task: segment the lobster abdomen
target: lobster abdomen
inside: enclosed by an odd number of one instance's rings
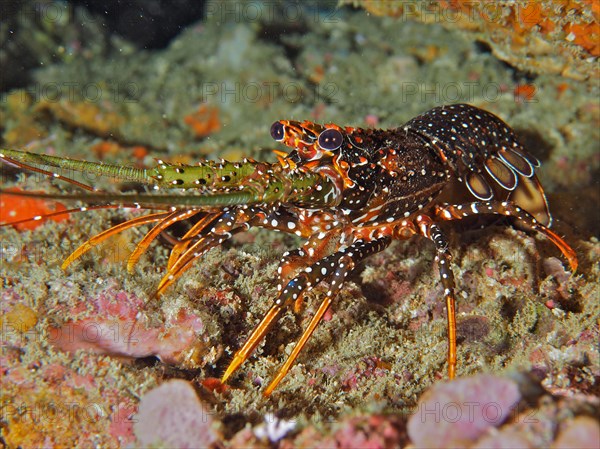
[[[535,175],[535,168],[541,164],[536,158],[528,153],[519,142],[513,130],[496,115],[465,103],[434,108],[406,123],[402,128],[405,132],[416,135],[422,140],[422,144],[433,148],[445,162],[453,175],[466,186],[473,196],[480,200],[487,201],[497,198],[502,200],[509,199],[534,215],[542,224],[549,225],[551,220],[546,199],[541,186]]]

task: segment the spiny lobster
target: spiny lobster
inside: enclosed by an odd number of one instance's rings
[[[130,219],[91,238],[74,251],[63,263],[63,269],[100,242],[126,229],[154,223],[130,255],[126,265],[130,271],[154,239],[175,224],[184,221],[191,223],[186,233],[175,240],[167,264],[167,271],[157,288],[158,296],[188,269],[196,259],[234,235],[255,226],[294,234],[307,239],[301,248],[285,253],[278,267],[278,295],[271,307],[230,363],[222,378],[224,383],[249,356],[283,312],[291,306],[298,314],[304,293],[323,281],[329,285],[320,305],[293,350],[264,392],[268,396],[284,377],[353,269],[367,257],[383,250],[394,240],[420,235],[433,242],[446,301],[448,330],[448,376],[454,379],[456,370],[455,285],[447,242],[438,223],[481,214],[497,214],[514,218],[522,227],[542,233],[560,249],[574,273],[577,267],[577,255],[563,239],[549,229],[551,220],[544,193],[534,171],[541,164],[520,145],[513,131],[498,116],[464,103],[431,109],[398,128],[387,130],[366,129],[281,120],[271,126],[271,136],[293,149],[289,154],[276,150],[278,163],[267,163],[246,159],[242,162],[204,161],[194,165],[172,165],[159,160],[155,169],[143,169],[76,160],[12,150],[0,150],[0,161],[67,181],[92,192],[43,195],[50,198],[86,201],[90,206],[69,211],[104,208],[133,207],[154,210],[151,214]],[[150,194],[100,192],[89,186],[41,167],[68,169],[151,185],[156,192]],[[160,193],[166,189],[176,189],[170,193]]]

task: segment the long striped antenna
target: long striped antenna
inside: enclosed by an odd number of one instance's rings
[[[172,165],[159,160],[155,168],[147,169],[71,159],[7,149],[0,149],[0,161],[68,182],[93,193],[62,194],[23,192],[13,194],[28,197],[36,197],[63,200],[77,200],[92,204],[110,203],[119,205],[132,204],[147,209],[184,208],[206,208],[284,202],[311,205],[315,207],[334,206],[339,199],[338,192],[339,188],[333,179],[320,173],[285,170],[280,163],[270,164],[247,159],[240,162],[218,161],[204,161],[194,165]],[[92,187],[65,176],[48,171],[48,167],[64,169],[150,185],[156,190],[168,189],[173,193],[132,194],[100,192]]]

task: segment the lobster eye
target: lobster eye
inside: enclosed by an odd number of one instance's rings
[[[318,138],[318,143],[321,148],[332,151],[337,149],[341,146],[343,142],[343,138],[342,134],[339,130],[335,129],[327,129],[320,134]]]
[[[277,141],[281,141],[284,139],[285,131],[284,126],[282,123],[278,122],[274,122],[272,126],[271,125],[270,133],[273,139]]]

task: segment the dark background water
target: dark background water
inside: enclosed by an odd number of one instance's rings
[[[166,47],[173,37],[177,35],[185,27],[203,18],[206,10],[206,2],[202,0],[118,0],[92,1],[75,0],[65,3],[70,14],[77,8],[85,8],[83,14],[92,16],[101,23],[106,35],[117,34],[142,49],[158,49]],[[3,28],[0,38],[3,54],[0,58],[3,68],[0,74],[0,90],[4,91],[25,86],[30,82],[29,70],[37,66],[39,62],[34,47],[27,45],[28,26],[41,29],[42,18],[57,17],[62,14],[52,2],[42,1],[3,0],[0,4],[1,29]]]
[[[30,70],[48,63],[60,62],[60,56],[53,54],[54,47],[41,48],[33,33],[44,34],[57,45],[63,42],[60,30],[71,24],[71,30],[79,28],[82,46],[99,36],[86,35],[89,22],[100,24],[96,29],[107,41],[112,36],[118,36],[133,44],[138,48],[148,50],[164,48],[187,26],[206,18],[207,14],[218,12],[225,21],[236,15],[251,16],[262,8],[268,8],[271,16],[276,17],[288,8],[295,10],[303,8],[333,11],[338,3],[334,0],[300,2],[292,1],[249,2],[190,0],[111,0],[101,1],[77,0],[58,2],[51,0],[1,0],[0,5],[0,64],[2,68],[0,75],[0,93],[26,86],[31,82]],[[290,20],[286,20],[286,27],[291,28]],[[273,29],[264,29],[267,35]],[[277,31],[275,35],[286,31],[282,29]]]

